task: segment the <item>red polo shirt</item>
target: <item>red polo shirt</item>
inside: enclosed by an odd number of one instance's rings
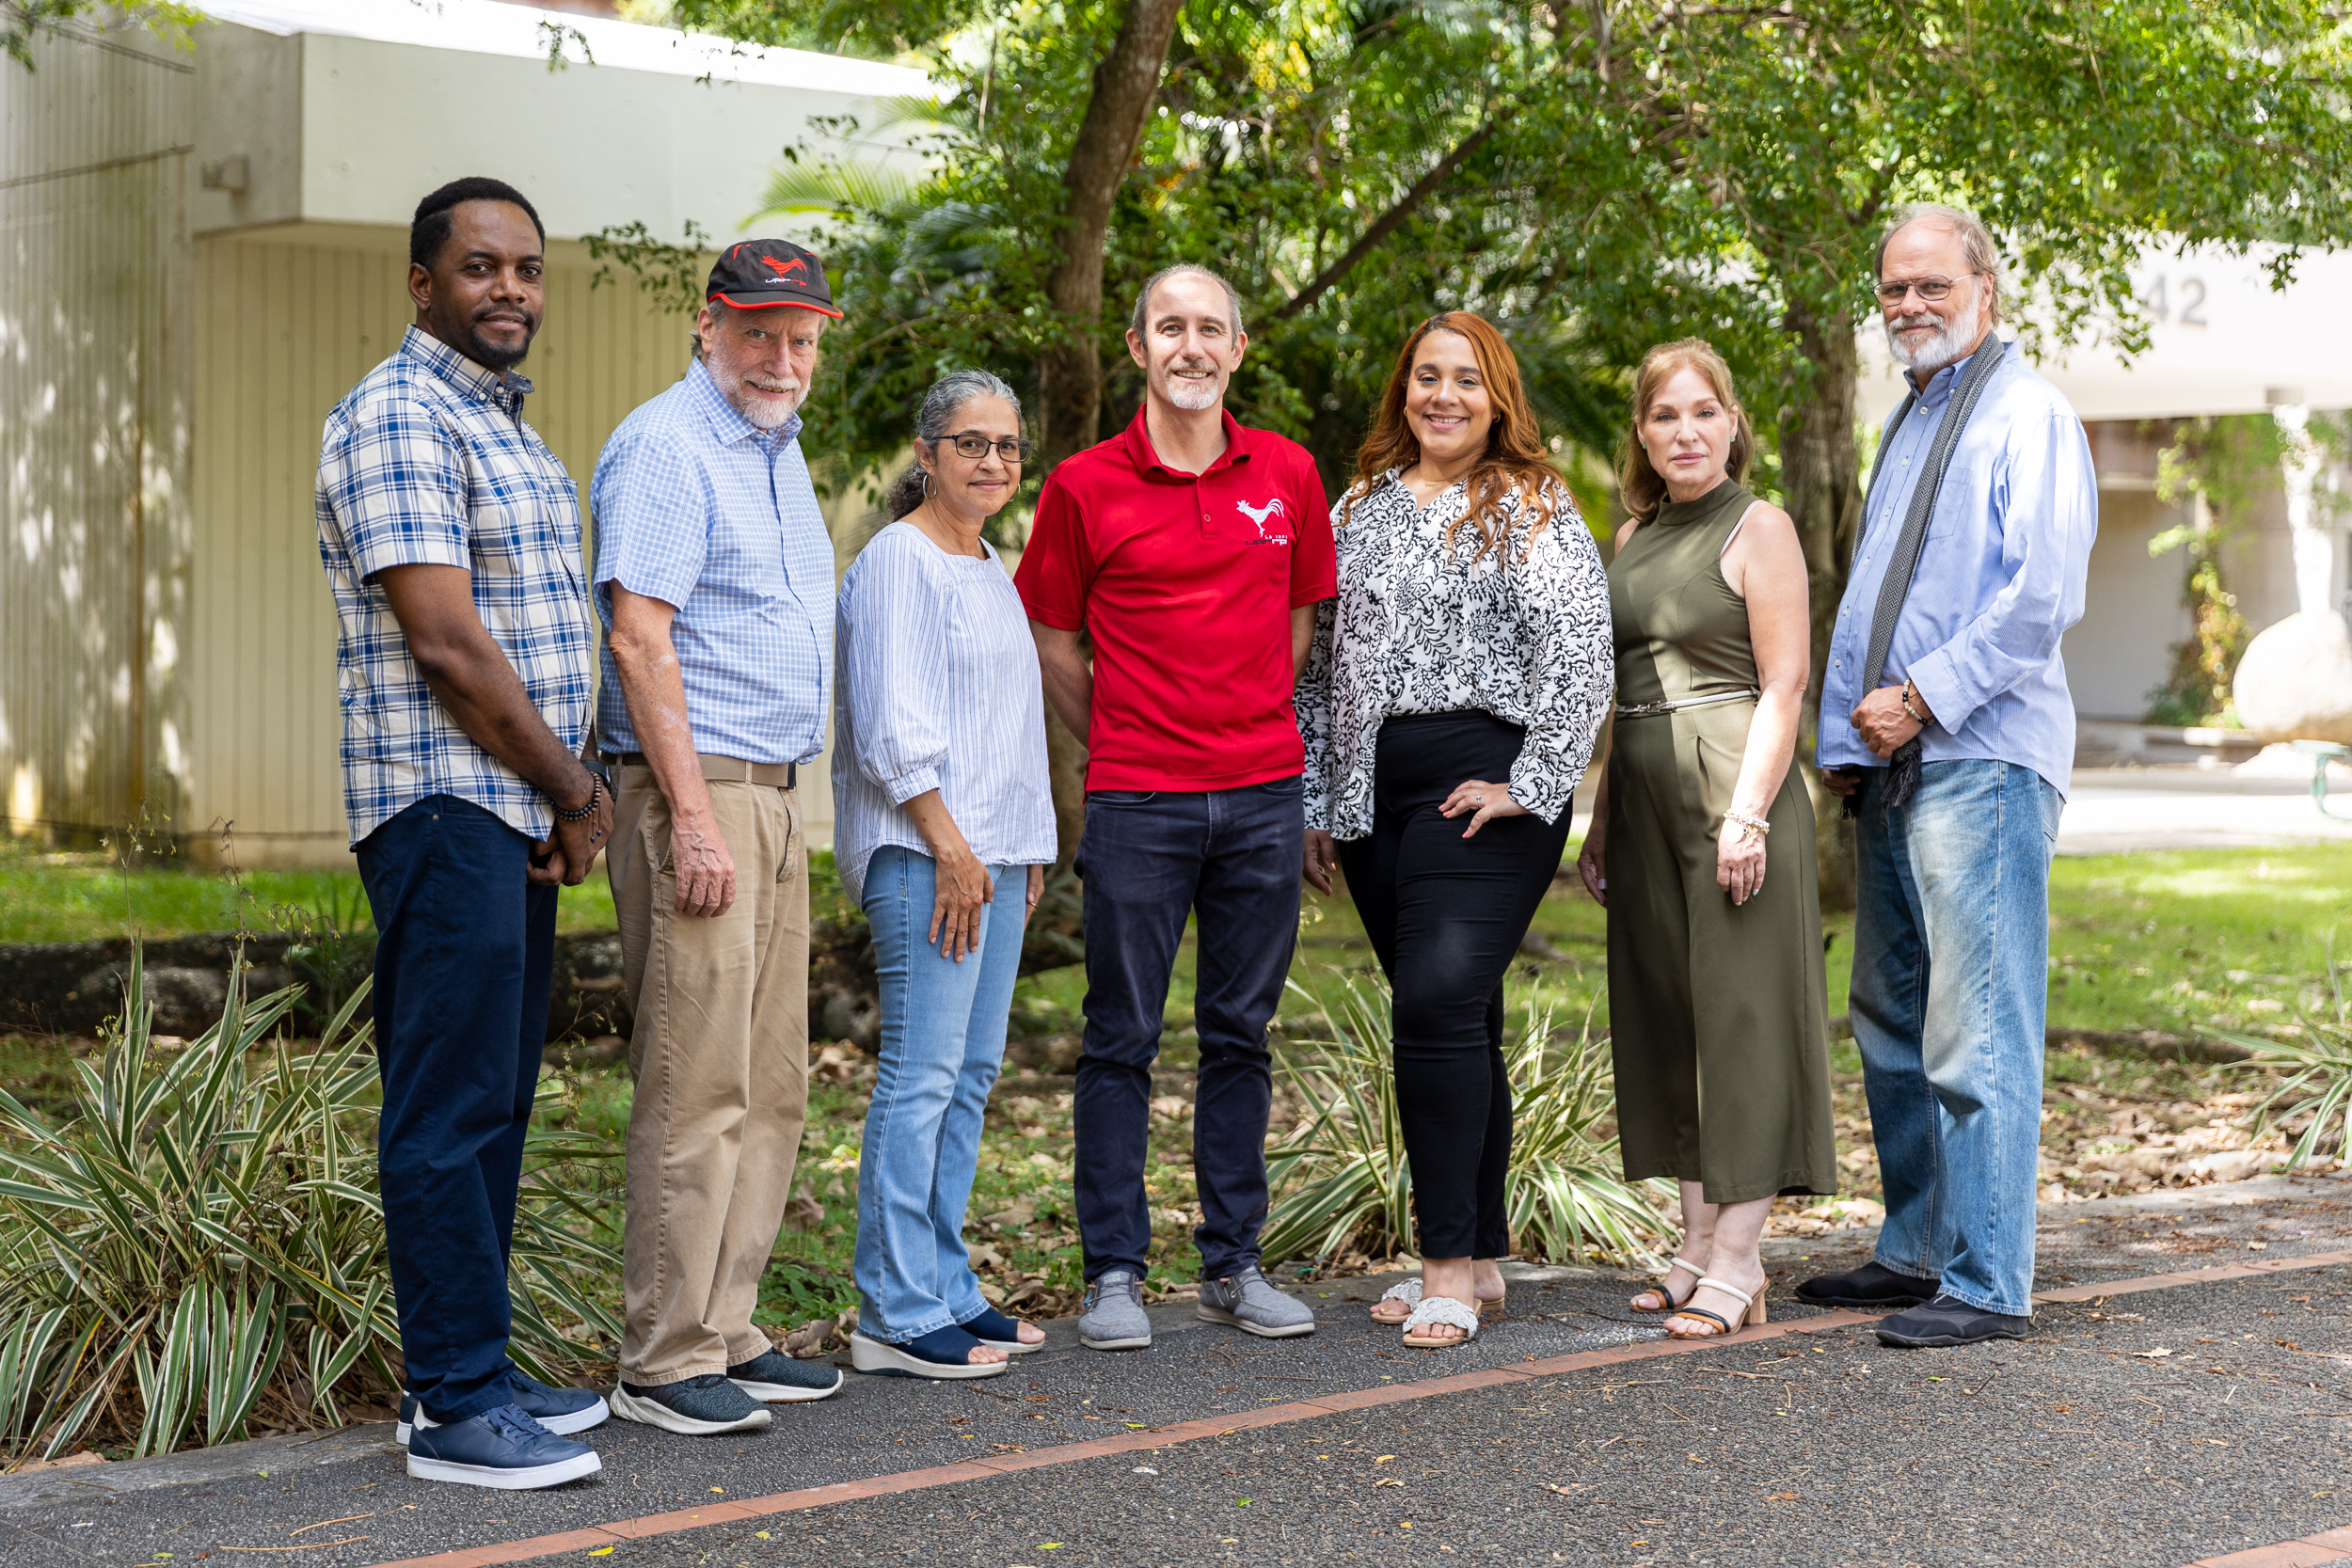
[[[1301,773],[1304,753],[1292,703],[1291,610],[1335,594],[1335,546],[1321,481],[1310,453],[1286,437],[1222,418],[1229,448],[1202,475],[1176,471],[1158,460],[1140,409],[1123,433],[1061,463],[1044,485],[1015,580],[1029,617],[1049,626],[1089,634],[1095,659],[1087,784],[1088,789],[1198,791],[1243,786]]]

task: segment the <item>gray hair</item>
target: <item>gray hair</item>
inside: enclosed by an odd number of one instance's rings
[[[994,397],[1011,405],[1017,425],[1022,419],[1022,406],[1016,391],[1003,379],[984,370],[967,369],[952,372],[939,379],[927,390],[916,415],[914,438],[926,444],[944,438],[964,408],[977,398]],[[887,490],[884,509],[894,522],[919,508],[926,496],[926,473],[919,460],[909,465]]]
[[[1900,230],[1919,222],[1947,230],[1960,242],[1970,273],[1986,275],[1991,284],[1991,319],[1995,325],[2001,320],[2000,304],[2005,280],[1998,248],[1989,230],[1976,214],[1964,209],[1942,203],[1914,202],[1897,208],[1878,241],[1873,259],[1874,277],[1883,277],[1883,260],[1887,247]]]
[[[1231,327],[1234,336],[1239,337],[1243,330],[1241,303],[1237,291],[1232,282],[1212,268],[1199,263],[1180,262],[1160,269],[1147,279],[1136,295],[1131,318],[1131,331],[1138,338],[1145,336],[1149,303],[1152,294],[1161,284],[1176,277],[1189,275],[1205,277],[1221,287],[1228,300]]]

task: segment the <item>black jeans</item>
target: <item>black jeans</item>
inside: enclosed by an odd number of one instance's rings
[[[508,1263],[521,1164],[549,1009],[557,890],[526,881],[531,841],[490,813],[460,798],[443,795],[421,800],[376,828],[357,848],[359,867],[377,929],[373,1006],[383,1103],[379,1125],[379,1182],[408,1386],[436,1421],[454,1422],[510,1402]]]
[[[1295,942],[1304,852],[1301,781],[1295,777],[1212,792],[1090,792],[1076,867],[1083,883],[1088,992],[1073,1101],[1074,1196],[1089,1281],[1114,1267],[1144,1275],[1151,1234],[1150,1202],[1144,1188],[1152,1064],[1156,1059],[1168,986],[1188,917],[1198,912],[1196,1022],[1200,1043],[1195,1111],[1195,1172],[1203,1222],[1194,1232],[1205,1277],[1226,1277],[1257,1259],[1256,1239],[1268,1207],[1264,1148],[1271,1089],[1266,1031],[1279,1000]]]
[[[1502,1046],[1504,1017],[1503,978],[1563,857],[1572,813],[1549,825],[1531,815],[1490,819],[1472,839],[1462,838],[1469,817],[1446,818],[1438,810],[1455,787],[1472,778],[1503,784],[1521,748],[1523,729],[1479,710],[1389,718],[1378,734],[1375,764],[1375,820],[1370,836],[1337,844],[1341,868],[1393,994],[1392,1034],[1397,1092],[1423,1257],[1505,1257],[1510,1247],[1504,1196],[1512,1131],[1512,1106]]]

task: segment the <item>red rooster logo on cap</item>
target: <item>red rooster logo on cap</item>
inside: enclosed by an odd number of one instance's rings
[[[806,282],[806,264],[803,259],[796,257],[781,260],[762,254],[757,260],[771,271],[775,281],[781,283]]]

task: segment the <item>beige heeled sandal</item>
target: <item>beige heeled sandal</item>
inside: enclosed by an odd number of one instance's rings
[[[1722,1279],[1702,1275],[1692,1292],[1694,1297],[1699,1289],[1712,1288],[1737,1299],[1742,1305],[1739,1321],[1733,1322],[1711,1310],[1686,1306],[1677,1309],[1675,1316],[1703,1319],[1716,1327],[1693,1333],[1677,1332],[1671,1317],[1666,1326],[1667,1336],[1680,1339],[1699,1339],[1726,1337],[1752,1323],[1761,1324],[1768,1322],[1768,1313],[1763,1291],[1751,1294]]]

